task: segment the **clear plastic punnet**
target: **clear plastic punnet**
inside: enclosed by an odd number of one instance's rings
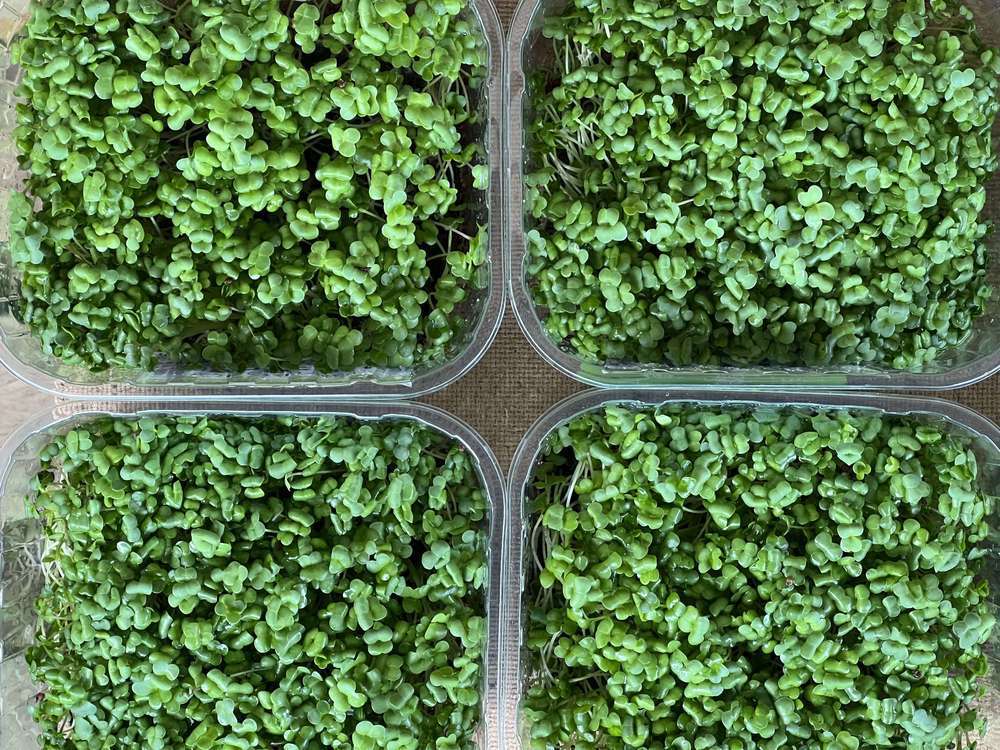
[[[989,495],[1000,496],[1000,428],[987,418],[956,403],[931,398],[847,393],[775,391],[668,390],[657,393],[641,389],[623,389],[610,391],[588,390],[562,400],[534,423],[518,446],[509,472],[508,497],[509,510],[504,548],[500,667],[501,689],[501,746],[506,750],[529,750],[530,725],[520,709],[524,690],[535,675],[523,641],[528,607],[523,599],[531,562],[529,511],[531,484],[547,437],[574,418],[612,405],[628,409],[653,408],[662,405],[687,405],[695,409],[756,407],[813,412],[819,409],[901,415],[920,423],[931,423],[968,440],[978,460],[980,485]],[[978,709],[987,720],[987,739],[980,747],[995,748],[1000,733],[1000,640],[997,628],[984,648],[991,673],[984,678],[987,692]],[[989,607],[1000,616],[1000,536],[993,534],[987,543],[987,561],[982,572],[991,586]],[[990,520],[991,529],[1000,529],[1000,507],[994,507]]]
[[[504,41],[499,18],[491,0],[470,0],[466,12],[475,18],[487,55],[488,75],[477,99],[483,117],[479,137],[487,155],[490,180],[482,199],[469,207],[478,222],[488,226],[487,260],[470,282],[469,295],[453,313],[463,324],[443,359],[404,369],[359,368],[323,374],[310,367],[281,372],[259,370],[225,371],[186,368],[164,361],[151,371],[124,368],[95,372],[67,364],[46,353],[20,317],[20,277],[10,255],[10,196],[23,189],[23,174],[19,167],[12,133],[15,126],[16,89],[21,75],[18,66],[11,62],[10,48],[31,15],[32,0],[0,0],[0,363],[26,383],[59,395],[100,399],[267,396],[302,396],[362,399],[394,399],[415,397],[439,390],[468,373],[486,353],[500,327],[505,303],[503,241],[505,218],[502,206],[505,163],[502,150]]]
[[[568,376],[586,384],[608,388],[691,387],[755,389],[769,388],[824,389],[913,389],[946,390],[967,386],[1000,371],[1000,232],[994,231],[987,241],[990,258],[988,276],[993,293],[985,313],[976,320],[972,330],[960,347],[942,352],[931,366],[916,371],[867,366],[834,366],[674,367],[667,365],[627,362],[595,362],[584,358],[551,337],[545,329],[546,311],[537,305],[527,270],[526,234],[532,229],[531,218],[525,210],[525,171],[531,168],[532,155],[529,134],[533,116],[533,98],[546,96],[530,90],[530,74],[553,63],[553,45],[541,34],[545,18],[564,9],[567,0],[520,0],[508,35],[507,88],[507,133],[509,233],[507,243],[508,290],[514,312],[527,338],[543,359]],[[973,11],[980,36],[993,47],[1000,46],[1000,0],[965,0],[965,4]],[[988,182],[984,216],[996,227],[1000,219],[1000,172]],[[993,126],[993,144],[1000,143],[1000,118]]]
[[[309,417],[340,416],[364,421],[403,420],[421,424],[460,444],[471,456],[489,503],[487,564],[488,576],[485,595],[487,639],[482,668],[482,717],[475,741],[479,750],[499,750],[499,713],[498,678],[500,570],[505,489],[502,474],[491,449],[471,427],[440,409],[422,404],[390,402],[347,403],[283,402],[264,403],[245,401],[216,402],[121,402],[66,403],[36,415],[12,435],[0,450],[0,746],[7,750],[38,750],[40,744],[31,711],[41,686],[32,682],[23,653],[33,642],[36,625],[34,602],[45,583],[44,546],[37,520],[28,511],[31,481],[39,469],[39,451],[54,437],[102,416],[131,421],[145,415],[210,415],[251,419],[281,416]]]

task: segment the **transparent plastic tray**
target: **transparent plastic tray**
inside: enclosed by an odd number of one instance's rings
[[[612,391],[587,391],[571,396],[553,407],[531,427],[517,448],[509,474],[508,497],[509,508],[504,549],[502,589],[501,676],[501,746],[507,750],[530,747],[524,733],[526,728],[520,718],[520,703],[526,676],[522,659],[523,614],[521,596],[525,581],[527,492],[545,440],[555,429],[581,414],[591,412],[612,404],[636,409],[661,405],[686,403],[698,408],[715,407],[764,406],[809,409],[840,409],[905,415],[915,420],[933,422],[970,439],[979,462],[981,486],[992,495],[1000,495],[1000,428],[987,418],[956,403],[931,398],[816,392],[669,390],[656,394],[640,388]],[[979,708],[988,721],[988,735],[980,745],[983,750],[997,750],[1000,746],[1000,648],[995,632],[986,649],[991,668],[986,694]],[[992,584],[991,604],[1000,615],[1000,542],[991,538],[986,573]],[[995,508],[991,520],[992,528],[1000,528],[1000,508]]]
[[[499,19],[491,0],[470,0],[469,11],[477,19],[488,56],[488,77],[482,92],[485,121],[482,134],[490,166],[490,185],[480,209],[485,214],[489,232],[488,257],[477,282],[479,286],[457,312],[468,325],[446,360],[403,370],[362,369],[326,374],[309,369],[280,373],[262,371],[222,372],[184,369],[165,364],[152,371],[117,369],[96,373],[66,364],[43,352],[39,343],[17,316],[20,282],[10,257],[8,204],[10,195],[23,187],[11,134],[14,124],[15,91],[21,72],[10,60],[10,46],[29,17],[32,0],[0,0],[0,363],[22,380],[41,389],[71,397],[110,398],[157,398],[259,396],[324,396],[360,399],[417,397],[440,389],[466,374],[485,355],[499,328],[505,303],[503,240],[505,217],[502,207],[505,163],[502,147],[504,41]]]
[[[39,468],[38,454],[54,435],[63,434],[75,426],[107,415],[129,420],[147,414],[210,414],[248,418],[290,415],[301,417],[343,416],[366,420],[398,419],[412,421],[428,427],[460,443],[472,457],[489,502],[488,577],[486,595],[487,639],[483,670],[482,720],[476,740],[478,750],[498,750],[499,723],[498,668],[500,572],[504,498],[504,483],[497,461],[485,441],[467,424],[435,407],[410,403],[365,403],[337,404],[231,401],[196,403],[118,402],[66,403],[36,415],[10,437],[0,450],[0,746],[6,750],[39,750],[37,732],[30,712],[39,687],[30,679],[23,654],[34,634],[34,601],[42,584],[42,573],[38,566],[38,530],[26,512],[30,483]]]
[[[642,387],[687,386],[733,388],[868,388],[944,390],[966,386],[1000,371],[1000,232],[995,232],[988,241],[991,261],[989,277],[995,292],[990,303],[962,347],[942,353],[931,369],[917,372],[854,366],[808,367],[674,367],[652,364],[622,364],[606,365],[590,362],[560,347],[544,330],[543,313],[536,307],[526,274],[525,237],[531,219],[524,213],[523,171],[530,154],[525,141],[526,125],[532,116],[530,92],[526,91],[526,74],[551,61],[551,47],[540,32],[545,17],[565,7],[565,0],[522,0],[516,9],[508,39],[508,68],[507,149],[509,180],[508,290],[515,315],[531,344],[548,363],[575,380],[599,387]],[[975,14],[980,36],[994,46],[1000,46],[1000,0],[964,0]],[[985,216],[1000,226],[1000,172],[988,183]],[[1000,119],[993,128],[994,143],[1000,143]]]

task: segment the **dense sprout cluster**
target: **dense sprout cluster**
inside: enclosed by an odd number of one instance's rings
[[[459,306],[478,285],[487,250],[482,100],[486,54],[479,25],[462,0],[50,0],[38,3],[13,56],[23,71],[15,135],[28,195],[12,197],[12,256],[23,275],[23,316],[46,351],[72,364],[97,370],[119,365],[150,368],[160,361],[217,369],[348,370],[357,367],[407,368],[445,358],[469,327]]]
[[[526,589],[528,672],[523,718],[534,750],[676,750],[813,748],[817,750],[938,749],[962,747],[962,737],[982,725],[971,703],[983,692],[977,681],[989,668],[982,648],[994,626],[987,585],[980,577],[993,499],[979,490],[976,459],[967,441],[938,426],[899,417],[837,411],[711,409],[675,405],[638,411],[615,406],[578,416],[550,435],[530,484],[528,574]]]
[[[990,133],[998,112],[999,55],[980,41],[969,10],[953,0],[688,0],[677,2],[571,0],[564,10],[545,19],[543,30],[552,47],[552,64],[529,72],[526,133],[527,276],[549,337],[589,361],[700,365],[800,365],[867,364],[898,369],[921,369],[944,350],[962,343],[987,302],[985,184],[998,165]]]
[[[157,418],[128,421],[104,419],[78,427],[44,448],[35,504],[50,545],[51,580],[37,602],[40,629],[27,657],[32,676],[45,686],[34,711],[44,749],[241,750],[276,747],[285,750],[473,750],[480,720],[482,661],[485,649],[486,499],[472,459],[458,443],[408,421],[361,423],[344,419]]]

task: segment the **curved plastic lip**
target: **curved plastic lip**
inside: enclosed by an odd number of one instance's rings
[[[524,536],[524,510],[528,487],[546,438],[555,430],[577,416],[612,404],[636,409],[672,404],[689,404],[693,407],[760,407],[868,411],[907,416],[939,422],[971,438],[982,469],[981,480],[992,495],[1000,494],[1000,427],[990,419],[960,404],[941,398],[846,391],[766,390],[751,391],[735,389],[709,390],[694,388],[666,389],[656,392],[640,388],[613,390],[592,389],[573,394],[553,406],[529,428],[516,449],[508,474],[507,499],[509,509],[505,519],[501,588],[501,682],[501,747],[512,750],[526,746],[522,741],[519,708],[522,693],[521,664],[522,633],[520,597],[524,582],[522,555]]]
[[[489,228],[489,256],[484,278],[483,300],[475,311],[466,346],[447,360],[411,370],[364,369],[327,375],[305,371],[285,373],[245,372],[216,372],[185,370],[154,372],[111,370],[105,373],[92,373],[66,366],[43,354],[34,339],[24,341],[28,334],[6,330],[0,313],[0,363],[21,381],[38,389],[63,397],[109,400],[162,399],[317,398],[355,400],[393,400],[419,397],[441,390],[468,373],[485,355],[499,331],[506,302],[504,241],[506,218],[504,193],[506,165],[503,149],[505,42],[499,16],[492,0],[469,0],[481,28],[488,55],[488,76],[483,88],[488,112],[484,130],[491,177],[486,199]],[[0,107],[0,128],[6,142],[0,153],[0,194],[17,189],[14,158],[9,152],[9,133],[15,76],[10,76],[9,44],[30,14],[30,0],[0,0],[0,38],[0,74]],[[10,265],[9,248],[0,245],[0,266]]]
[[[533,348],[547,363],[574,380],[599,388],[649,388],[682,387],[742,389],[834,389],[952,390],[968,386],[1000,372],[1000,340],[993,347],[951,367],[943,365],[936,371],[927,373],[854,366],[827,367],[675,367],[651,364],[606,365],[590,362],[561,348],[548,336],[528,286],[525,270],[526,252],[523,171],[525,154],[524,129],[526,75],[524,53],[540,13],[566,5],[562,0],[521,0],[516,8],[508,37],[507,64],[506,120],[509,224],[506,244],[507,290],[515,317]],[[1000,7],[996,0],[968,0],[981,22],[980,31],[988,30],[993,43],[999,43]],[[995,297],[1000,295],[1000,234],[995,234],[989,244]],[[1000,198],[1000,172],[990,181],[987,214],[996,217]],[[991,308],[970,336],[982,335],[1000,326],[997,313]],[[1000,119],[994,127],[994,142],[1000,133]]]
[[[486,441],[466,422],[434,406],[412,402],[257,401],[245,399],[234,401],[122,401],[66,402],[34,414],[0,445],[0,550],[3,546],[3,523],[11,517],[23,517],[24,498],[29,494],[31,479],[37,469],[39,447],[53,435],[100,417],[132,419],[148,415],[216,415],[222,417],[256,418],[286,416],[305,417],[339,416],[371,421],[391,419],[417,422],[458,442],[471,456],[486,495],[490,511],[487,559],[489,574],[486,595],[487,640],[483,666],[482,722],[477,737],[477,746],[482,750],[498,750],[499,697],[497,693],[499,665],[497,657],[500,634],[499,609],[503,530],[506,505],[504,478],[496,458]],[[0,638],[0,695],[5,694],[4,643]],[[0,609],[10,606],[0,585]],[[0,715],[14,710],[12,706],[0,706]],[[0,582],[3,577],[3,559],[0,555]]]

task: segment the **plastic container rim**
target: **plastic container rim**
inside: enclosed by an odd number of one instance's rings
[[[513,312],[523,333],[539,356],[558,371],[579,382],[599,388],[660,389],[670,387],[737,390],[789,389],[804,390],[854,389],[947,391],[967,387],[1000,372],[1000,347],[949,369],[927,373],[853,366],[823,368],[809,367],[675,367],[641,364],[616,366],[593,363],[562,349],[547,335],[531,294],[524,271],[526,248],[523,203],[523,171],[525,151],[523,118],[526,89],[523,57],[536,15],[545,8],[559,5],[559,0],[518,0],[507,37],[505,149],[508,161],[507,174],[508,227],[505,248],[507,276],[507,292]],[[991,250],[991,263],[1000,265],[1000,251]],[[993,293],[1000,295],[999,287]]]
[[[922,416],[939,419],[975,438],[986,440],[992,453],[1000,461],[1000,426],[984,415],[958,403],[934,397],[844,391],[704,389],[690,388],[664,389],[654,393],[647,388],[591,389],[574,394],[556,403],[532,424],[516,448],[508,474],[506,523],[501,576],[501,665],[501,747],[510,750],[522,748],[520,727],[522,618],[521,595],[524,583],[523,555],[524,509],[527,488],[546,438],[554,430],[577,416],[613,404],[639,408],[688,403],[704,407],[772,406],[780,408],[866,410],[904,416]]]
[[[469,0],[469,5],[480,25],[488,59],[488,74],[482,90],[486,98],[483,137],[492,179],[483,198],[487,212],[490,254],[475,325],[469,329],[466,345],[446,359],[414,370],[381,370],[370,368],[331,374],[296,372],[284,373],[176,371],[150,383],[135,383],[135,374],[146,375],[145,371],[117,371],[103,372],[101,382],[81,383],[51,372],[16,355],[9,342],[17,335],[0,325],[0,365],[25,384],[61,397],[101,400],[223,400],[247,398],[308,399],[322,398],[349,401],[395,400],[416,398],[440,391],[470,372],[485,356],[499,332],[506,306],[506,217],[505,201],[507,170],[505,153],[506,41],[496,4],[491,0]],[[22,11],[12,38],[19,32],[28,11]],[[208,382],[195,382],[203,375]],[[10,39],[4,39],[1,46],[6,47]],[[7,3],[0,0],[0,11]]]
[[[408,401],[362,401],[344,402],[258,401],[244,399],[240,400],[188,402],[162,401],[77,401],[61,403],[33,414],[0,444],[0,499],[21,494],[10,486],[18,453],[30,439],[47,432],[57,432],[69,423],[82,423],[102,417],[130,419],[148,415],[213,415],[248,419],[287,416],[306,418],[337,416],[366,421],[393,419],[415,422],[458,442],[472,456],[477,475],[485,492],[489,510],[487,555],[488,581],[484,597],[487,622],[487,640],[482,663],[482,714],[476,742],[482,750],[499,750],[499,697],[497,690],[501,665],[497,657],[502,629],[498,604],[502,590],[503,543],[506,512],[506,483],[495,454],[482,436],[463,420],[436,406]],[[4,643],[0,639],[0,696],[3,692]],[[0,747],[10,747],[8,738],[0,736]],[[5,607],[4,592],[0,586],[0,608]],[[0,705],[0,714],[13,708]],[[0,580],[4,561],[0,555]],[[4,540],[0,525],[0,549]]]

